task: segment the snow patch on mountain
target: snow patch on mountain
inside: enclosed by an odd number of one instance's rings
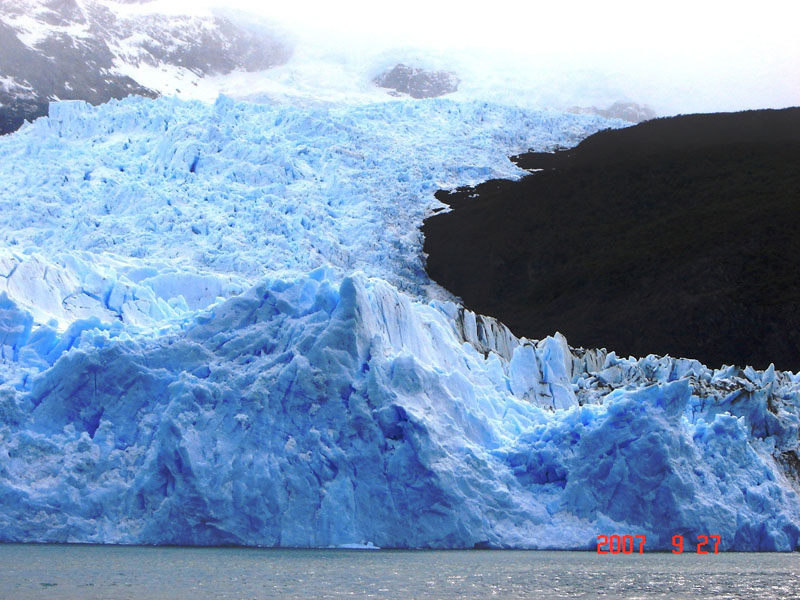
[[[12,131],[24,123],[46,113],[49,100],[80,99],[96,104],[133,94],[149,96],[180,93],[199,94],[193,90],[205,76],[229,73],[235,70],[260,71],[285,62],[291,54],[291,46],[287,36],[262,19],[229,15],[156,1],[131,4],[104,0],[69,0],[54,3],[41,0],[3,0],[0,4],[0,77],[19,84],[0,86],[0,134]]]

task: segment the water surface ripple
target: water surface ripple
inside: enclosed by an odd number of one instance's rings
[[[0,598],[11,600],[40,599],[137,599],[168,598],[175,600],[206,598],[230,599],[291,598],[527,598],[628,598],[632,599],[713,597],[719,599],[800,598],[800,554],[730,553],[715,555],[682,554],[602,555],[587,552],[505,551],[396,551],[312,550],[8,544],[0,546]]]

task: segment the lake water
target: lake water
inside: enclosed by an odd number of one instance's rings
[[[353,598],[633,598],[800,599],[800,554],[734,553],[704,555],[690,554],[599,555],[587,552],[283,550],[271,549],[0,544],[0,598],[11,600],[38,599],[168,599]]]

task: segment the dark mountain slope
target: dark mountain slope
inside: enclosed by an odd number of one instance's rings
[[[516,334],[536,338],[561,330],[574,345],[604,346],[623,354],[665,353],[696,358],[712,366],[729,363],[800,370],[800,109],[729,114],[693,115],[650,121],[628,129],[600,131],[572,150],[553,155],[531,154],[516,158],[522,167],[546,169],[516,182],[491,180],[475,188],[437,194],[456,210],[427,219],[424,229],[429,276],[463,299],[470,309],[501,318]]]

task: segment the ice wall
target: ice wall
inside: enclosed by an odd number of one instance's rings
[[[776,459],[795,451],[798,437],[798,377],[732,369],[713,372],[692,361],[650,357],[637,361],[599,352],[570,351],[561,337],[516,344],[508,361],[492,350],[485,355],[465,340],[452,303],[417,303],[382,280],[355,276],[336,284],[320,269],[299,280],[267,280],[201,314],[180,330],[158,338],[120,339],[98,328],[89,330],[48,369],[33,378],[28,392],[6,387],[0,401],[2,440],[0,444],[0,537],[5,540],[323,546],[370,542],[383,547],[591,547],[598,533],[646,533],[649,547],[668,547],[672,534],[720,533],[724,547],[745,550],[795,550],[800,532],[798,492]]]

